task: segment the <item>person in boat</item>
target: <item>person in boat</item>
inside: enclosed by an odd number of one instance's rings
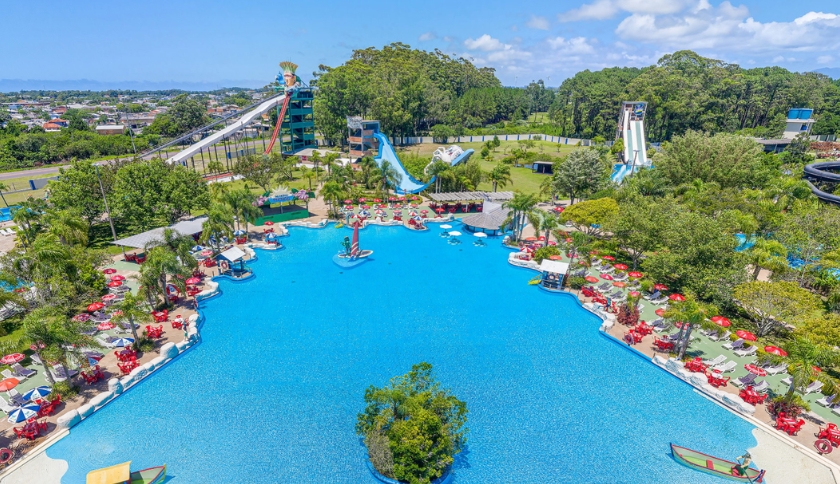
[[[739,462],[731,468],[731,473],[735,476],[745,476],[751,462],[751,456],[749,452],[745,452],[745,454],[736,458],[736,462]]]

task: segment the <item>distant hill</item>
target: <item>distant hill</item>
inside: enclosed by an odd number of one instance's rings
[[[209,82],[161,81],[101,81],[85,79],[73,80],[38,80],[0,79],[0,92],[12,92],[34,90],[82,90],[101,91],[113,89],[145,91],[176,89],[188,91],[210,91],[222,88],[238,87],[249,88],[261,88],[269,82],[262,80],[224,80]]]
[[[836,79],[840,78],[840,68],[820,68],[813,71],[819,73],[824,74],[832,78],[832,79]]]

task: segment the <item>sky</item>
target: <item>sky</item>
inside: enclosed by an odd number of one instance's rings
[[[181,82],[214,87],[261,86],[273,81],[280,60],[291,60],[301,65],[297,73],[307,82],[320,64],[336,66],[347,60],[354,49],[400,42],[425,50],[435,49],[472,60],[476,65],[494,67],[504,85],[523,85],[540,78],[553,87],[580,70],[619,66],[645,66],[653,64],[663,55],[683,48],[745,67],[779,65],[798,72],[840,67],[840,3],[836,0],[746,0],[742,1],[688,0],[543,0],[519,2],[447,0],[294,1],[146,0],[139,2],[75,2],[44,0],[36,2],[9,2],[4,6],[2,37],[0,44],[0,80],[96,80],[115,88],[142,81],[160,87]]]

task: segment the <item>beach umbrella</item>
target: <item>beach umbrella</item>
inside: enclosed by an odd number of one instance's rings
[[[123,312],[120,310],[116,310],[110,315],[115,318],[123,315]]]
[[[111,276],[110,280],[113,281],[124,281],[126,278],[123,276],[118,274],[114,274],[116,275]]]
[[[532,236],[524,238],[524,241],[533,242],[538,240],[537,237]]]
[[[554,207],[553,210],[554,211],[557,213],[561,213],[566,209],[563,207]]]
[[[587,282],[592,283],[597,283],[599,279],[593,276],[589,275],[584,278]]]
[[[816,366],[812,366],[812,370],[817,373],[821,373],[822,372],[821,368]]]
[[[556,260],[554,261],[561,260],[562,260],[562,256],[558,255],[552,255],[548,258],[551,260]]]
[[[245,231],[240,229],[233,232],[234,237],[235,236],[239,236],[247,234],[246,233]]]
[[[124,347],[132,345],[134,343],[134,339],[132,338],[119,338],[113,341],[112,340],[112,344],[117,347]]]
[[[357,200],[361,203],[365,202],[366,200],[366,198],[360,198]]]
[[[18,423],[23,422],[37,415],[40,410],[40,405],[32,403],[30,403],[16,409],[9,413],[8,421],[11,423]]]
[[[620,281],[615,281],[614,283],[613,281],[613,286],[616,287],[620,288],[624,288],[626,285],[624,282]]]
[[[400,196],[399,199],[401,201],[405,201],[406,199],[406,197],[404,196]]]
[[[109,321],[105,322],[104,322],[97,325],[97,330],[102,331],[106,331],[114,328],[115,326],[114,324]]]
[[[545,236],[542,236],[542,235],[538,237],[538,240],[541,241],[545,241]]]
[[[352,200],[348,199],[344,200],[344,203],[347,204],[352,204],[353,202]]]
[[[610,261],[614,261],[616,259],[612,256],[606,255],[601,257],[603,258],[602,259]]]
[[[377,198],[376,197],[373,201],[373,202],[378,203],[382,202],[381,201],[381,199]]]
[[[620,264],[615,264],[614,267],[615,269],[623,271],[628,269],[628,266],[624,264],[618,263]]]
[[[112,268],[107,268],[102,271],[104,273],[102,274],[108,275],[116,273],[116,269]]]
[[[486,238],[487,236],[487,234],[483,232],[477,232],[473,234],[475,237],[482,238]]]
[[[394,196],[390,197],[387,199],[390,201],[395,201],[397,200],[396,197],[392,197]]]
[[[443,229],[451,229],[452,227],[452,226],[447,224],[443,224],[439,226],[439,227]]]
[[[420,213],[424,214],[428,213],[428,210],[424,209],[419,211],[421,212]]]
[[[104,308],[104,304],[101,302],[97,301],[87,306],[87,308],[88,312],[92,312],[97,311],[103,308]]]
[[[654,285],[654,289],[657,290],[661,291],[664,290],[668,290],[668,288],[666,285],[659,283],[655,284]]]
[[[197,277],[189,277],[185,282],[186,284],[191,285],[197,284],[201,282],[201,279]]]
[[[204,257],[207,257],[212,256],[213,252],[211,249],[206,249],[202,251],[201,251],[200,255]]]
[[[269,226],[273,226],[274,224],[274,222],[269,220],[270,221],[266,221],[263,225]]]
[[[744,330],[739,330],[735,332],[737,333],[736,334],[739,338],[744,339],[750,341],[756,341],[756,336],[752,333],[748,331]]]
[[[788,356],[788,353],[782,349],[775,346],[765,346],[764,349],[767,353],[779,356],[784,357]]]
[[[664,315],[665,311],[665,309],[664,308],[660,308],[655,311],[655,313],[656,315],[661,317]]]
[[[200,251],[204,249],[204,247],[200,245],[196,245],[191,248],[191,252],[196,252]]]
[[[685,301],[685,297],[683,295],[676,293],[669,295],[669,299],[673,301],[680,302]]]
[[[745,364],[744,367],[748,372],[754,374],[758,376],[766,376],[767,374],[766,370],[757,366],[753,364]]]
[[[729,327],[731,326],[731,322],[726,317],[720,316],[712,316],[711,321],[723,327]]]
[[[457,231],[453,231],[448,233],[452,236],[460,236],[462,235],[461,232]]]
[[[72,318],[75,321],[80,322],[84,322],[89,320],[90,319],[90,315],[86,313],[80,313],[82,314],[78,314]]]
[[[0,363],[7,365],[11,365],[15,363],[18,363],[26,357],[21,353],[13,353],[4,356],[0,359]]]
[[[636,271],[630,271],[632,272],[628,272],[628,276],[632,278],[639,278],[643,277],[643,273]]]
[[[594,250],[589,252],[589,255],[597,255],[598,253],[598,251],[594,251]],[[567,240],[568,242],[568,239]]]
[[[439,213],[439,214],[444,212],[445,210],[441,207],[439,207],[435,209],[435,212]]]
[[[110,293],[101,297],[101,300],[104,302],[108,302],[112,301],[116,299],[117,295],[112,293]]]
[[[605,280],[613,280],[613,276],[609,274],[600,274],[600,277]]]
[[[0,382],[0,391],[7,392],[15,387],[20,383],[18,379],[13,377],[11,378],[6,378]]]
[[[630,297],[638,297],[642,294],[638,291],[631,291],[629,294]]]
[[[108,288],[109,287],[114,288],[122,286],[122,282],[120,281],[111,281],[107,283]]]
[[[51,387],[45,385],[41,385],[26,392],[21,396],[25,400],[30,401],[47,397],[52,391]]]

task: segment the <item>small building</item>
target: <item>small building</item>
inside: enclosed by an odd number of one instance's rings
[[[542,274],[540,284],[545,289],[557,291],[561,290],[563,284],[563,280],[568,272],[569,264],[564,262],[547,259],[543,259],[540,265],[540,270]]]
[[[218,255],[216,259],[218,263],[222,274],[228,275],[237,278],[241,278],[249,276],[251,272],[250,268],[245,263],[246,254],[240,249],[234,246]]]
[[[485,201],[482,208],[482,212],[477,213],[466,216],[461,219],[465,229],[472,232],[476,232],[480,231],[486,233],[491,232],[491,236],[504,231],[503,227],[509,215],[510,209],[504,208],[501,203]]]
[[[535,161],[532,165],[532,170],[534,173],[545,174],[553,174],[553,162],[543,161]]]
[[[50,119],[49,123],[52,123],[57,125],[61,127],[61,128],[65,128],[69,126],[69,121],[60,118]]]
[[[42,129],[43,128],[45,132],[58,132],[63,128],[60,125],[52,122],[47,122],[42,125]]]
[[[98,125],[95,129],[98,134],[105,135],[119,135],[123,134],[125,130],[125,126],[121,124],[108,124],[104,125]]]
[[[363,120],[359,117],[347,117],[348,131],[348,139],[350,158],[355,160],[367,156],[374,156],[378,149],[378,142],[373,135],[379,132],[380,128],[380,122],[375,120]]]
[[[809,135],[815,121],[812,117],[813,109],[807,108],[791,108],[788,112],[785,129],[782,138],[787,139],[793,139],[798,135],[802,133]]]

